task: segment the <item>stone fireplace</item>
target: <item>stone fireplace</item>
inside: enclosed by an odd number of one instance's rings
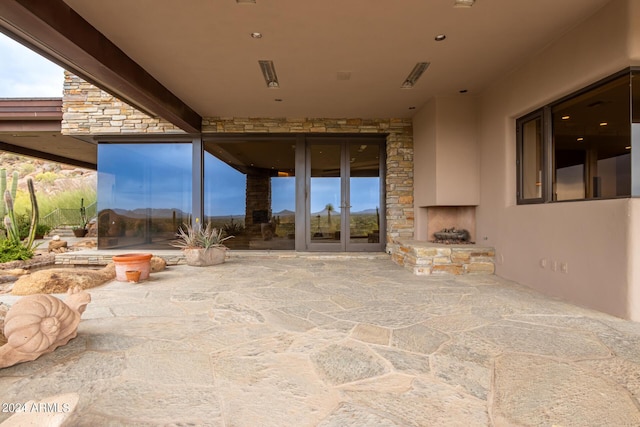
[[[476,242],[476,231],[475,206],[433,206],[420,208],[426,209],[427,225],[427,241],[435,241],[434,233],[447,229],[468,230],[470,237],[469,242]]]

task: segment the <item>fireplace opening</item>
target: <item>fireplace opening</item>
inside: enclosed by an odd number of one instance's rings
[[[426,207],[427,213],[427,240],[434,243],[455,244],[471,244],[475,243],[475,206],[433,206],[431,207]]]

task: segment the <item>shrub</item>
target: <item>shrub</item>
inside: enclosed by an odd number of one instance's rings
[[[59,177],[56,173],[47,171],[36,175],[35,180],[39,182],[52,183]]]
[[[18,260],[27,260],[32,258],[34,254],[33,251],[27,248],[20,243],[16,243],[7,239],[3,239],[5,240],[0,240],[0,263]]]

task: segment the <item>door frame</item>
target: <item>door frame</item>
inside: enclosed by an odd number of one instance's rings
[[[296,251],[359,252],[379,252],[384,251],[386,237],[385,158],[386,139],[382,137],[362,136],[308,136],[298,140],[296,151],[296,171],[297,183],[296,206]],[[340,163],[340,188],[341,192],[340,209],[341,224],[340,229],[340,241],[333,243],[314,243],[311,239],[311,232],[312,228],[310,206],[311,172],[311,162],[310,151],[313,144],[339,145],[341,154]],[[377,145],[379,150],[379,163],[378,167],[379,183],[379,214],[380,218],[378,242],[370,243],[357,243],[351,242],[350,229],[350,170],[350,155],[349,148],[351,144],[365,144]]]

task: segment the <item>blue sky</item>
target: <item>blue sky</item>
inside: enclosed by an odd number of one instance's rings
[[[0,33],[0,98],[49,97],[62,97],[64,78],[63,69],[29,49]]]

